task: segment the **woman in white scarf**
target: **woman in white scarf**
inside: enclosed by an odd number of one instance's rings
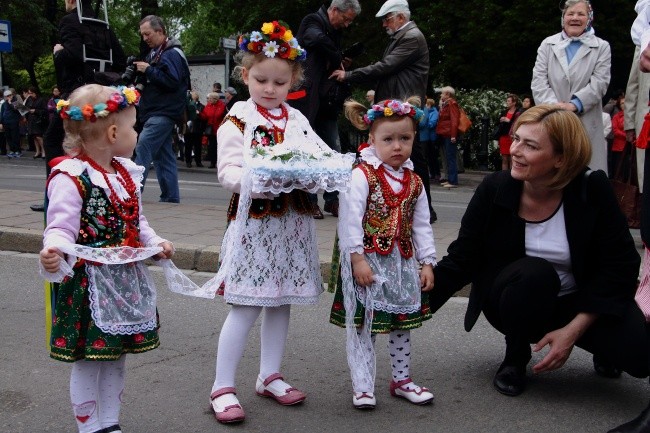
[[[590,169],[601,169],[607,172],[607,151],[606,142],[603,136],[602,109],[602,100],[610,81],[611,53],[609,43],[596,36],[592,27],[593,13],[590,2],[586,0],[567,0],[562,10],[562,31],[545,39],[539,46],[531,84],[534,100],[539,104],[555,104],[578,114],[589,135],[593,150]]]

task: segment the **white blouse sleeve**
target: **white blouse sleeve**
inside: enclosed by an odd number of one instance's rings
[[[415,253],[415,258],[421,263],[427,263],[435,266],[437,259],[435,245],[434,236],[430,221],[430,215],[428,203],[425,190],[423,188],[417,200],[413,221],[413,232],[412,236]]]
[[[219,181],[224,188],[234,193],[239,193],[241,186],[242,168],[244,144],[244,139],[243,134],[232,121],[227,121],[217,130],[218,177]]]
[[[364,233],[362,225],[363,218],[366,211],[367,199],[369,192],[369,187],[365,175],[361,169],[356,168],[352,171],[350,191],[341,194],[338,228],[340,248],[342,252],[352,252],[363,253],[363,241]]]
[[[157,235],[153,229],[149,224],[143,212],[142,203],[140,199],[139,210],[140,208],[139,221],[139,236],[141,244],[148,247],[157,246],[161,243],[167,241],[167,240]]]
[[[64,174],[60,174],[53,177],[49,182],[47,190],[48,204],[46,223],[43,243],[44,247],[58,246],[66,244],[75,244],[79,233],[80,225],[80,218],[83,201],[77,185],[73,179]]]

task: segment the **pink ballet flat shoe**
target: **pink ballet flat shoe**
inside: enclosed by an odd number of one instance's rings
[[[373,393],[359,392],[353,392],[353,405],[356,409],[367,410],[375,409],[376,403],[376,399]]]
[[[417,405],[423,405],[431,403],[434,398],[433,394],[425,387],[420,387],[415,385],[415,389],[410,389],[404,386],[412,382],[411,377],[397,382],[391,381],[390,386],[390,392],[392,396],[403,398]]]
[[[245,414],[243,409],[239,403],[236,395],[236,389],[232,387],[226,387],[215,391],[210,395],[211,403],[211,407],[218,422],[226,424],[242,422],[245,418]]]
[[[272,398],[280,404],[285,406],[298,404],[303,402],[306,398],[306,394],[290,386],[283,381],[283,376],[279,373],[275,373],[263,380],[258,376],[256,384],[256,393],[260,396]],[[280,381],[276,383],[272,383],[277,380]]]

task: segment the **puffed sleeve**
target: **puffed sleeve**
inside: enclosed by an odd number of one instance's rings
[[[217,131],[218,175],[219,181],[224,188],[234,193],[239,193],[241,185],[244,139],[243,134],[232,121],[225,121]]]
[[[341,251],[353,252],[363,253],[363,239],[364,233],[362,225],[362,221],[366,210],[367,199],[369,192],[369,187],[365,175],[361,169],[357,168],[352,170],[350,190],[341,194],[338,225],[339,241]]]
[[[437,258],[433,231],[430,222],[430,215],[426,193],[423,187],[416,204],[413,221],[413,243],[415,251],[415,258],[421,263],[428,263],[435,266]]]
[[[47,188],[48,204],[46,223],[43,243],[44,247],[57,246],[68,244],[75,244],[79,233],[80,225],[80,215],[83,202],[77,186],[74,180],[65,174],[58,174],[50,180]]]

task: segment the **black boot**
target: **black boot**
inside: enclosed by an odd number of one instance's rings
[[[499,368],[493,380],[494,387],[501,393],[508,396],[517,396],[524,392],[526,385],[526,366],[516,365],[510,365],[503,362]]]
[[[596,374],[602,377],[609,378],[619,378],[623,372],[613,364],[607,360],[600,356],[593,354],[593,363]]]
[[[636,418],[624,424],[613,429],[608,431],[608,433],[650,433],[650,403]]]

